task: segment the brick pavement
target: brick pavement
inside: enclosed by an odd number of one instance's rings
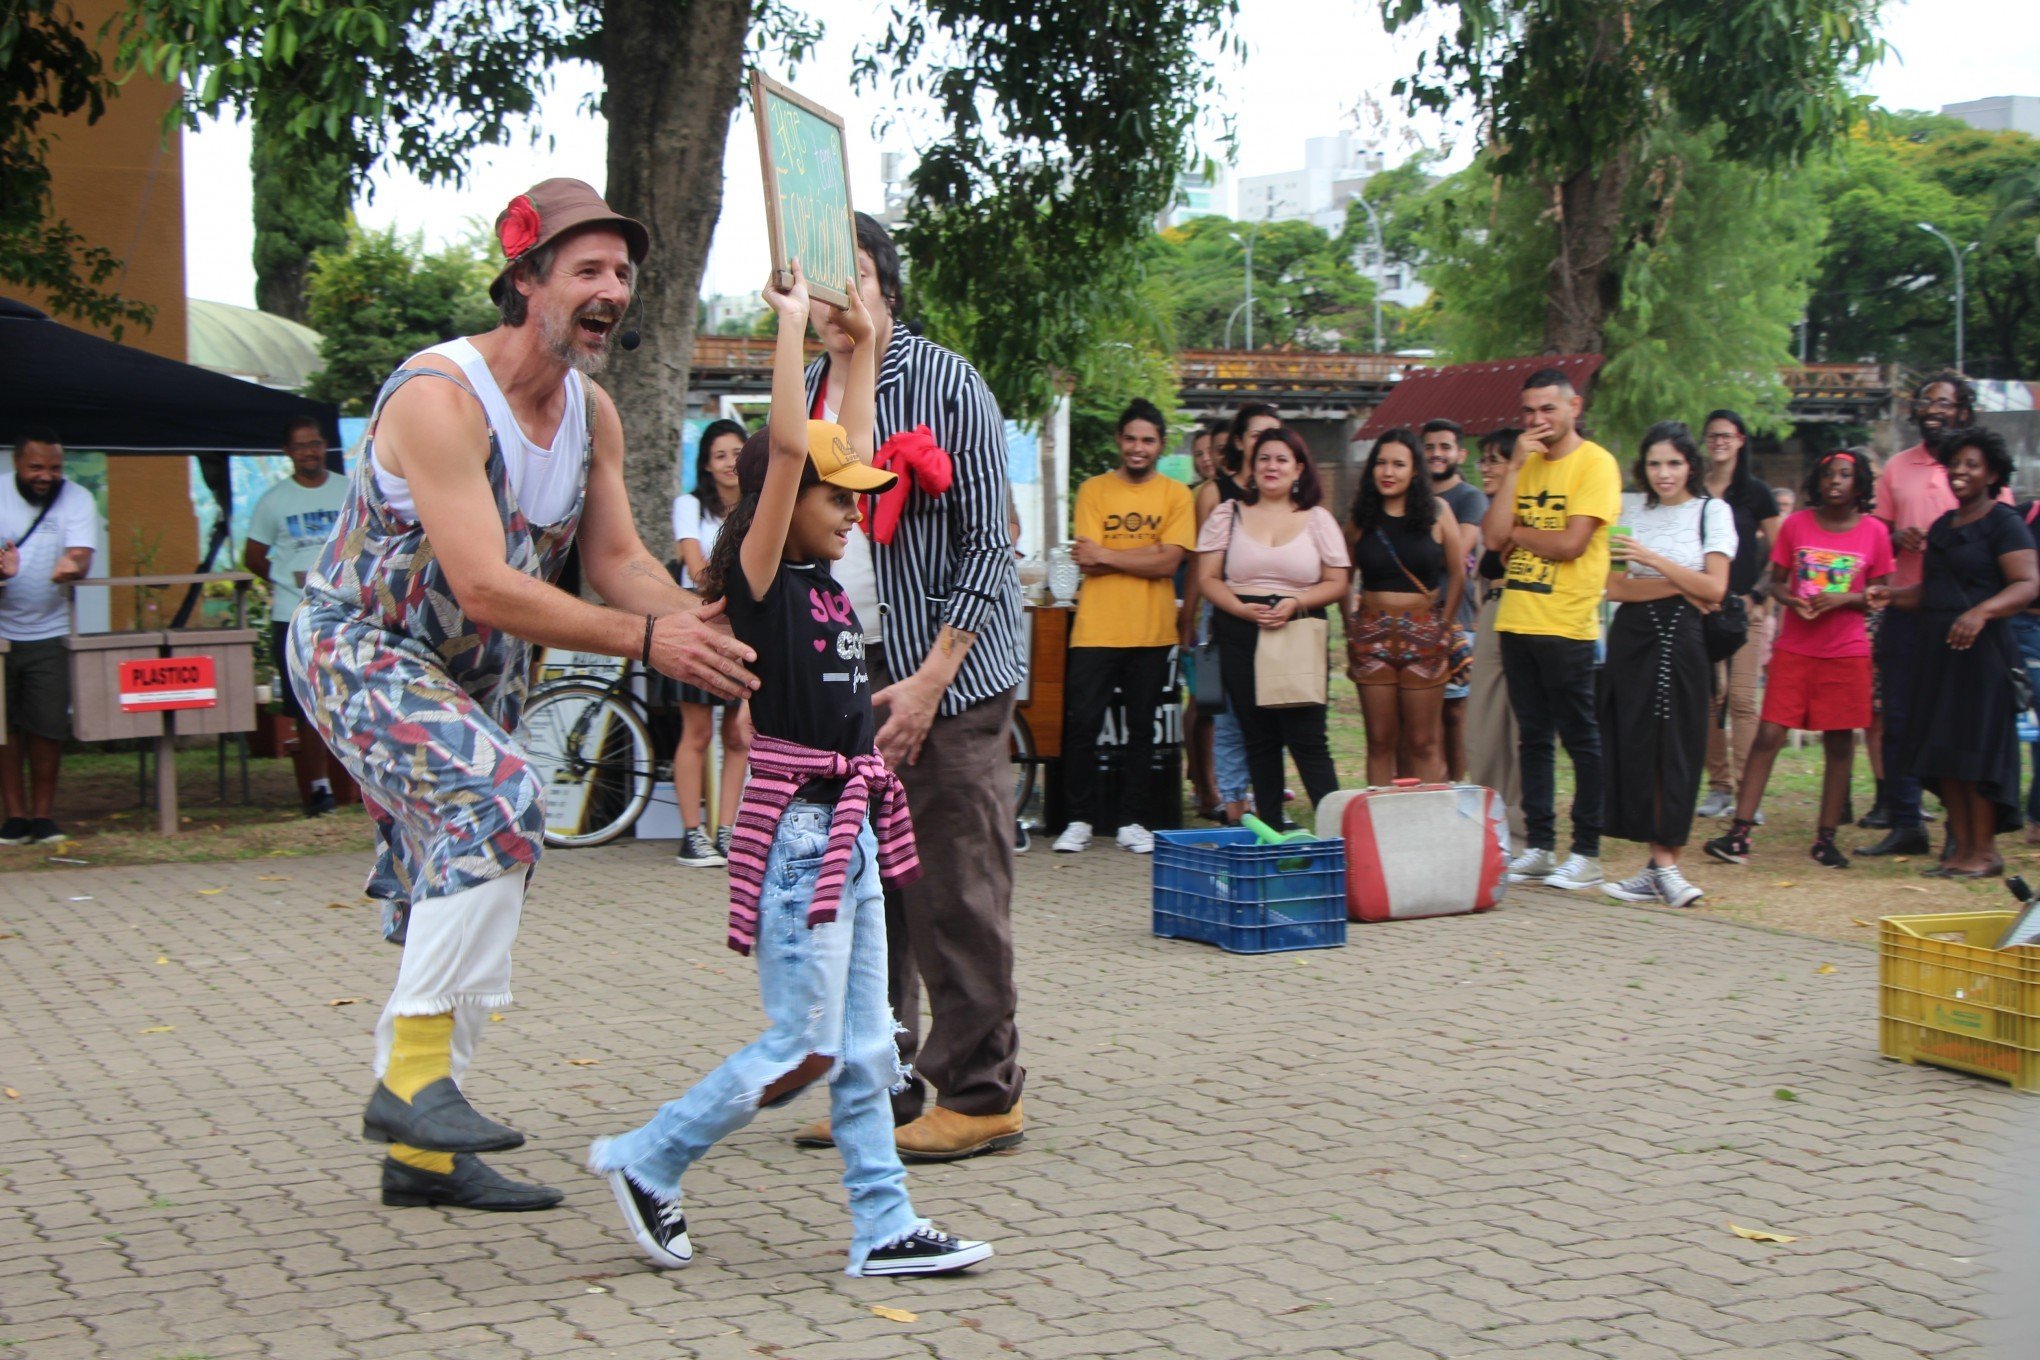
[[[652,846],[555,855],[526,914],[515,1008],[494,1027],[470,1085],[478,1104],[532,1138],[496,1164],[569,1189],[561,1210],[516,1218],[379,1207],[375,1151],[355,1139],[372,1021],[396,960],[357,898],[360,861],[340,858],[10,875],[0,880],[0,1078],[20,1095],[0,1101],[0,1360],[604,1356],[757,1360],[1057,1360],[1061,1357],[1487,1357],[1981,1359],[1985,1242],[1976,1219],[2011,1121],[2040,1111],[1999,1086],[1877,1058],[1873,952],[1539,892],[1486,917],[1355,929],[1345,950],[1246,958],[1148,936],[1146,863],[1111,849],[1022,860],[1017,904],[1030,1138],[1019,1152],[911,1172],[921,1210],[1000,1249],[990,1268],[950,1281],[851,1280],[840,1274],[846,1225],[833,1155],[795,1150],[785,1137],[821,1100],[763,1116],[689,1176],[694,1268],[654,1273],[621,1235],[605,1185],[577,1169],[589,1137],[629,1126],[752,1033],[757,1008],[750,964],[724,950],[718,874],[677,870]],[[1798,1235],[1788,1246],[1738,1240],[1729,1220]],[[911,1324],[876,1317],[872,1304],[918,1312]]]

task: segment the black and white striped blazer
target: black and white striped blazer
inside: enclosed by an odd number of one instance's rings
[[[951,489],[941,497],[913,491],[890,545],[872,544],[888,668],[896,679],[917,670],[931,652],[944,624],[975,635],[976,639],[942,701],[939,714],[950,717],[1019,685],[1025,665],[1020,625],[1021,595],[1008,527],[1007,457],[1003,419],[993,396],[974,367],[954,353],[896,325],[877,376],[875,436],[879,446],[896,434],[927,424],[936,443],[950,454],[954,471]],[[810,364],[805,377],[808,406],[812,411],[827,375],[827,355]]]

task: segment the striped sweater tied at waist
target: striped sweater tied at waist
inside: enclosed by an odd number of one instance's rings
[[[806,916],[809,929],[835,920],[857,837],[869,813],[876,835],[881,878],[892,884],[911,883],[921,875],[905,790],[877,752],[851,757],[761,735],[755,737],[749,755],[750,774],[745,786],[729,853],[730,904],[728,946],[748,956],[755,942],[766,869],[781,817],[804,785],[815,780],[843,780],[831,820],[827,846]]]

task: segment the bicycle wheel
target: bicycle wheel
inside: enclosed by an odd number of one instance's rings
[[[1033,738],[1024,717],[1015,712],[1009,727],[1009,758],[1014,770],[1014,809],[1016,818],[1025,820],[1029,803],[1033,797],[1038,775],[1038,759]]]
[[[568,679],[549,682],[533,695],[519,728],[529,761],[545,781],[547,817],[544,838],[547,845],[569,848],[599,846],[617,838],[633,826],[652,797],[656,760],[647,726],[633,704],[606,684]]]

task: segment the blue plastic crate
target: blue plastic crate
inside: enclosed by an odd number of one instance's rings
[[[1242,829],[1157,832],[1153,861],[1153,933],[1159,937],[1192,939],[1215,944],[1232,953],[1262,953],[1343,946],[1346,942],[1345,847],[1341,840],[1318,840],[1273,846],[1261,845],[1253,832]]]

